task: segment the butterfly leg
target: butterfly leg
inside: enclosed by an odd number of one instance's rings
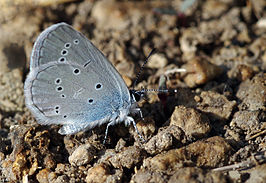
[[[105,135],[103,143],[104,145],[106,142],[107,137],[108,133],[108,130],[110,126],[115,124],[115,120],[111,120],[107,125],[105,132]]]
[[[141,118],[144,122],[144,118],[142,112],[140,108],[136,108],[136,109],[139,113],[141,117]]]
[[[138,129],[134,120],[132,117],[128,116],[125,122],[127,124],[125,125],[130,124],[132,123],[134,127],[136,132],[137,132],[138,135],[141,140],[141,141],[146,142],[146,141],[143,137],[138,130]]]

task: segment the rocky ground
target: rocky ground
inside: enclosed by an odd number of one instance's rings
[[[0,16],[0,182],[8,182],[111,182],[251,182],[266,182],[266,116],[265,112],[266,74],[266,2],[262,0],[236,1],[232,0],[158,1],[114,1],[106,0],[100,1],[86,0],[80,1],[62,0],[57,4],[50,0],[41,0],[9,1],[5,0],[0,2],[1,9]],[[64,136],[57,133],[59,125],[45,126],[38,125],[36,120],[25,106],[23,91],[24,82],[29,69],[29,60],[33,44],[39,33],[49,26],[59,22],[67,22],[88,37],[108,58],[122,75],[130,88],[146,57],[153,48],[158,49],[150,58],[141,75],[136,88],[169,89],[169,93],[148,92],[146,98],[139,103],[144,115],[144,120],[135,117],[139,131],[147,141],[142,143],[132,125],[128,128],[121,124],[110,127],[107,143],[103,144],[105,124],[90,131]]]

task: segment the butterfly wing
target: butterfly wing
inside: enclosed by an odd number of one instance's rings
[[[116,117],[121,109],[128,109],[132,103],[128,89],[121,76],[101,52],[87,39],[80,33],[76,31],[70,26],[64,23],[60,23],[52,26],[47,29],[40,35],[35,43],[31,58],[30,73],[25,82],[25,91],[26,103],[29,108],[37,119],[40,124],[64,124],[63,128],[61,129],[61,133],[66,134],[71,134],[86,128],[91,128],[96,125],[106,122],[112,118]]]
[[[91,60],[96,57],[104,57],[100,51],[82,34],[74,29],[69,25],[65,23],[59,23],[51,26],[44,30],[38,37],[34,45],[33,50],[31,55],[31,59],[30,68],[35,68],[47,63],[51,62],[56,61],[62,62],[67,61],[83,64],[87,64],[96,60]],[[97,61],[103,62],[102,58],[97,58]]]

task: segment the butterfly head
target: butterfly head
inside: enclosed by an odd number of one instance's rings
[[[130,94],[134,101],[139,102],[137,101],[141,101],[139,100],[144,96],[145,92],[145,90],[139,90],[131,89],[130,92]]]

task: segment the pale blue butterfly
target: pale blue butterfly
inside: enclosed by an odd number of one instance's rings
[[[121,76],[107,59],[86,37],[66,23],[59,23],[49,27],[40,34],[35,43],[32,51],[30,65],[30,72],[25,82],[24,90],[26,101],[26,105],[37,119],[38,123],[43,125],[58,124],[64,125],[59,130],[59,134],[74,134],[83,130],[87,130],[104,123],[108,123],[105,134],[106,139],[109,126],[114,124],[123,122],[127,125],[132,123],[139,135],[134,119],[128,114],[141,112],[136,103],[136,96],[141,95],[141,91],[129,90]]]

